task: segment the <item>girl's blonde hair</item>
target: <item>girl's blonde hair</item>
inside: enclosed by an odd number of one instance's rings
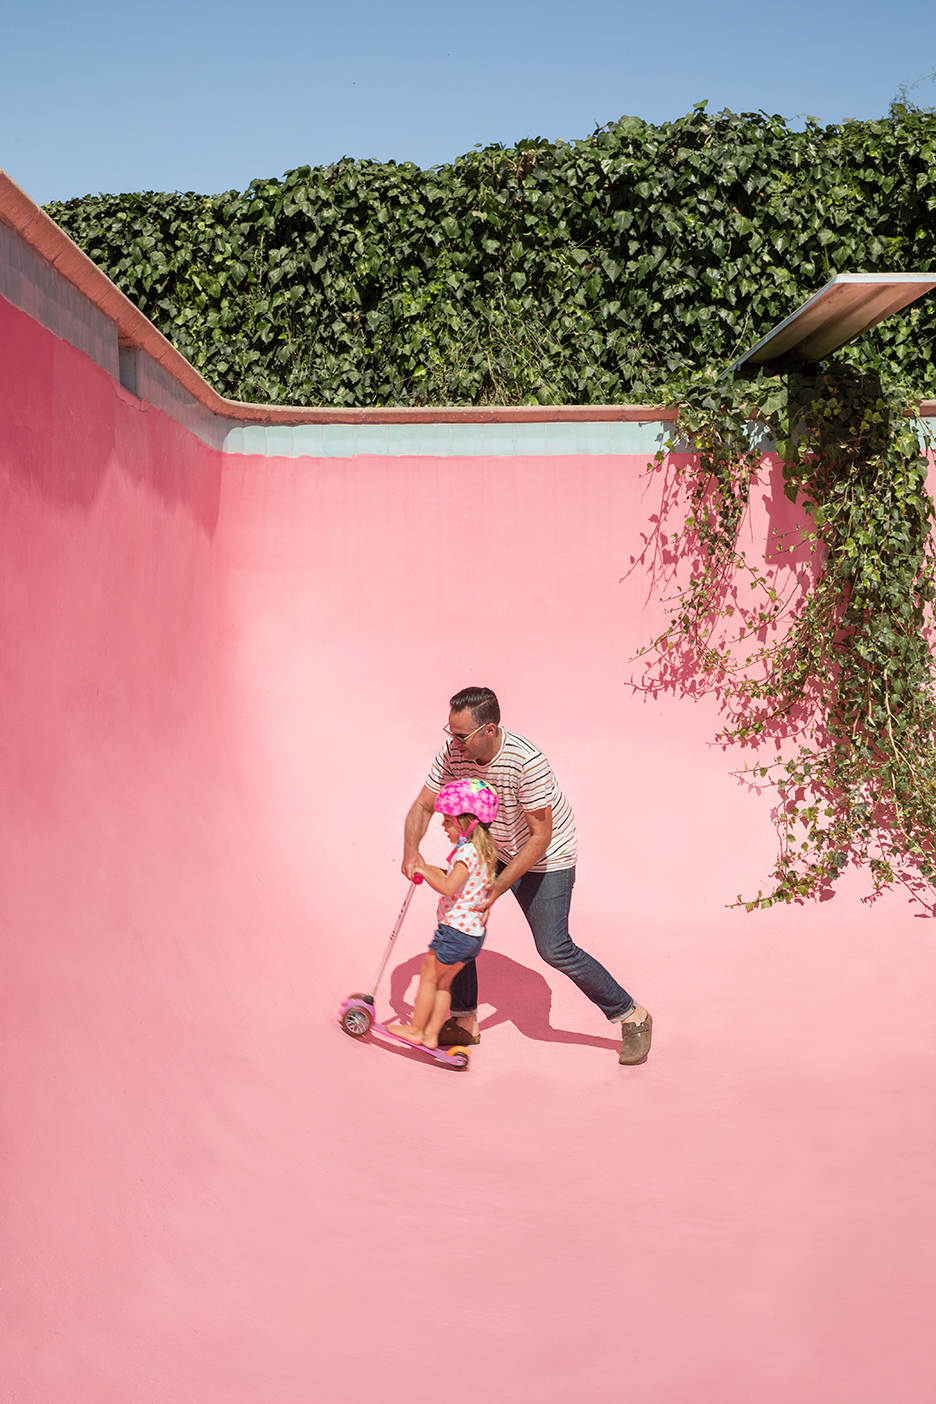
[[[474,814],[465,813],[456,817],[459,829],[462,835],[470,823],[475,822],[475,826],[468,838],[469,842],[473,843],[480,856],[486,865],[488,881],[493,882],[495,878],[498,858],[495,846],[491,834],[489,825],[481,823]]]

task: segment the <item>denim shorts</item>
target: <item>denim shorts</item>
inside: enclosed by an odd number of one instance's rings
[[[444,965],[450,965],[460,962],[467,962],[475,959],[483,946],[484,936],[476,937],[444,924],[440,924],[437,928],[429,949],[435,952],[437,959]]]

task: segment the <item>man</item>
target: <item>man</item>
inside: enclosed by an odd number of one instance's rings
[[[436,757],[424,786],[405,820],[402,872],[411,880],[417,863],[423,862],[418,848],[433,815],[437,793],[449,781],[478,776],[497,790],[501,807],[491,829],[498,855],[498,876],[478,910],[487,911],[509,888],[513,892],[532,931],[539,955],[549,964],[567,974],[612,1023],[621,1023],[622,1043],[619,1063],[630,1065],[645,1061],[651,1044],[652,1019],[593,957],[573,944],[567,925],[575,876],[576,838],[574,815],[544,755],[526,739],[501,728],[499,701],[489,688],[465,688],[451,699],[446,743]],[[440,1034],[440,1043],[479,1042],[477,970],[473,960],[451,982],[452,1016]]]

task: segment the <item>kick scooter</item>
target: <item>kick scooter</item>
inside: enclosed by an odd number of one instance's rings
[[[362,1038],[370,1031],[429,1056],[436,1061],[456,1069],[468,1068],[470,1054],[467,1048],[458,1046],[432,1049],[417,1045],[393,1033],[383,1024],[375,1021],[374,997],[385,968],[410,905],[416,886],[423,882],[423,878],[417,874],[413,879],[392,931],[389,942],[369,992],[352,994],[342,1002],[339,1013],[339,1020],[344,1031],[354,1038]]]

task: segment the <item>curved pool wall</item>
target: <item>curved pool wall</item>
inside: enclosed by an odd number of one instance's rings
[[[930,1403],[933,1294],[934,920],[902,891],[869,905],[851,880],[832,901],[745,917],[724,904],[764,882],[774,853],[769,799],[731,777],[741,758],[713,746],[717,708],[685,686],[640,692],[634,654],[659,625],[669,569],[653,535],[666,501],[646,462],[665,426],[648,418],[498,423],[415,416],[412,424],[252,424],[213,414],[140,347],[113,358],[114,326],[24,239],[0,225],[3,726],[2,959],[5,1310],[0,1328],[0,1377],[11,1400],[79,1404],[296,1404],[366,1392],[451,1391],[491,1403],[565,1404],[633,1392],[667,1404]],[[541,964],[510,898],[496,906],[480,968],[485,1032],[468,1074],[453,1075],[403,1051],[348,1040],[334,1018],[341,997],[369,982],[401,900],[399,828],[440,738],[449,693],[472,681],[497,687],[508,724],[548,751],[578,814],[581,850],[572,930],[655,1013],[655,1049],[644,1068],[619,1068],[606,1024],[572,986]],[[415,899],[382,995],[404,998],[433,924],[431,895]],[[752,513],[751,545],[792,513],[771,479]]]

